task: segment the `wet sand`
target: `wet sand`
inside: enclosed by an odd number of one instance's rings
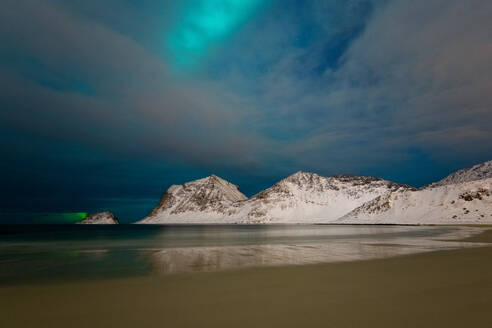
[[[491,229],[486,230],[480,233],[468,238],[463,239],[463,241],[469,242],[484,243],[492,243],[492,227],[490,227]]]
[[[481,247],[404,256],[386,259],[314,265],[249,269],[209,273],[192,273],[161,276],[91,281],[59,284],[27,285],[0,287],[0,327],[23,327],[257,327],[492,327],[492,247]],[[492,229],[467,241],[492,242]]]

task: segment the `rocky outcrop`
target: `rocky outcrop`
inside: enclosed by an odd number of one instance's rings
[[[85,219],[80,222],[77,223],[79,224],[119,224],[119,222],[115,215],[111,212],[107,211],[103,212],[97,213],[96,214],[88,215]]]

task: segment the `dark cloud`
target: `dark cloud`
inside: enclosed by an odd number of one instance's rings
[[[20,128],[36,131],[41,134],[71,138],[76,141],[113,150],[143,155],[178,155],[202,163],[222,162],[224,157],[230,157],[229,162],[252,162],[251,150],[261,148],[262,138],[246,125],[250,113],[243,112],[235,102],[234,95],[226,93],[213,83],[172,76],[164,61],[130,38],[97,22],[88,21],[61,10],[58,6],[46,1],[27,1],[22,4],[7,1],[2,17],[2,39],[15,51],[30,57],[48,68],[39,74],[34,70],[21,75],[15,68],[5,68],[1,78],[2,84],[7,86],[1,96],[6,109],[2,114],[3,121]],[[46,75],[54,79],[67,74],[82,81],[90,92],[83,89],[61,90],[46,82]]]

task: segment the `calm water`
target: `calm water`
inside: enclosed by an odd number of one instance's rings
[[[57,225],[13,225],[0,227],[0,285],[119,277],[123,276],[158,275],[186,272],[211,271],[275,265],[297,265],[370,259],[437,250],[477,246],[478,245],[456,241],[480,232],[482,228],[462,227],[367,226],[164,226],[130,225],[107,226]]]

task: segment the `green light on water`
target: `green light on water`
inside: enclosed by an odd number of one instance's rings
[[[247,19],[251,17],[266,0],[189,0],[183,8],[182,17],[181,17],[169,36],[167,45],[173,57],[175,67],[181,69],[194,66],[200,58],[207,54],[208,50],[213,46],[226,39],[240,27]]]

